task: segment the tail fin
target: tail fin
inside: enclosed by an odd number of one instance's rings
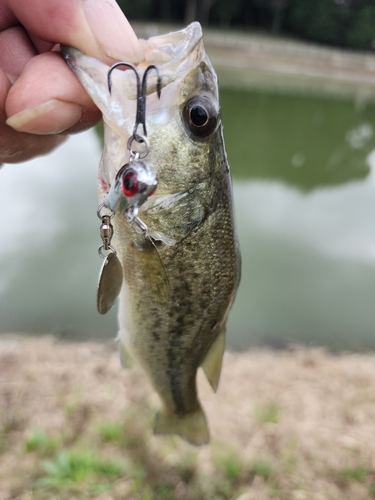
[[[156,415],[154,427],[154,434],[176,434],[178,435],[190,443],[197,446],[209,443],[209,433],[206,418],[201,407],[195,412],[180,416],[175,414],[167,415],[161,411]]]

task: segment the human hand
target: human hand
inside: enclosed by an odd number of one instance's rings
[[[66,135],[87,129],[99,121],[101,114],[63,59],[56,44],[70,45],[109,64],[119,60],[125,60],[136,64],[144,59],[142,49],[133,30],[114,0],[0,0],[0,163],[16,163],[50,151],[66,139]]]

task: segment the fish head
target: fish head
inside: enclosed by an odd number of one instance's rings
[[[155,65],[161,77],[161,94],[159,99],[157,90],[158,76],[156,71],[148,71],[146,85],[146,115],[147,136],[149,143],[149,153],[145,161],[156,174],[158,181],[158,187],[156,195],[161,196],[179,192],[187,188],[199,174],[198,161],[188,168],[186,167],[197,154],[205,155],[212,138],[220,125],[217,77],[204,50],[202,28],[196,21],[183,30],[165,35],[153,37],[146,41],[141,40],[146,59],[136,67],[141,81],[145,72],[150,65]],[[65,59],[103,114],[104,126],[104,148],[99,170],[98,186],[100,199],[106,196],[117,179],[122,167],[129,162],[131,152],[128,148],[128,142],[134,131],[137,108],[137,79],[133,71],[116,69],[111,72],[111,93],[108,87],[108,78],[109,66],[70,47],[64,47]]]

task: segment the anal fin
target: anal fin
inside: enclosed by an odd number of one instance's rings
[[[133,356],[126,345],[123,340],[119,339],[119,350],[120,360],[122,367],[126,369],[128,368],[132,368],[137,364]]]
[[[203,361],[201,365],[206,377],[214,391],[216,392],[219,382],[222,365],[222,361],[224,353],[225,347],[225,326],[221,327],[221,328],[219,333]]]
[[[161,410],[156,416],[154,427],[154,434],[177,434],[191,444],[198,446],[209,443],[209,433],[206,418],[200,406],[197,411],[183,415],[178,415],[174,414],[168,415]]]

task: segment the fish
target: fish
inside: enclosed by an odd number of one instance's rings
[[[182,30],[141,41],[146,59],[136,67],[141,76],[149,65],[157,66],[161,79],[161,96],[157,95],[157,77],[150,74],[147,81],[147,106],[146,117],[149,154],[144,160],[157,175],[157,189],[139,207],[139,215],[148,231],[141,231],[128,221],[124,213],[116,212],[112,221],[114,229],[113,242],[123,269],[123,281],[119,299],[119,342],[123,360],[135,359],[145,371],[160,400],[160,409],[155,416],[154,434],[175,434],[194,445],[207,444],[210,438],[207,420],[197,394],[197,371],[201,366],[214,392],[218,387],[225,345],[225,332],[228,315],[234,301],[240,278],[240,253],[234,215],[231,175],[225,148],[220,113],[217,76],[204,49],[202,27],[195,21]],[[112,89],[108,91],[107,78],[109,66],[70,47],[64,47],[65,59],[85,89],[102,112],[104,123],[104,146],[98,174],[99,202],[107,196],[120,170],[129,160],[128,141],[132,134],[136,115],[137,91],[134,72],[117,69],[111,73]]]

